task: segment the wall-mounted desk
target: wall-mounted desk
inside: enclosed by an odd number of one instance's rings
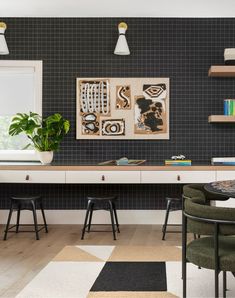
[[[143,184],[170,184],[199,183],[204,183],[221,180],[231,179],[235,179],[235,166],[212,166],[208,165],[192,166],[156,166],[152,165],[140,166],[97,166],[57,165],[44,166],[42,165],[0,165],[0,183],[44,183],[67,184]]]

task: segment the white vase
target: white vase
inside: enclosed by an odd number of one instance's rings
[[[53,151],[37,151],[37,155],[40,161],[43,165],[46,165],[51,163],[53,159]]]

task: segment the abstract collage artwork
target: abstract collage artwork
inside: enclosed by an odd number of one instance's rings
[[[77,139],[169,139],[169,78],[77,78]]]

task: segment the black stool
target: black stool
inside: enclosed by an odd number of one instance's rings
[[[103,197],[88,197],[87,211],[86,212],[85,220],[82,232],[81,240],[83,240],[87,227],[87,232],[89,233],[90,231],[92,218],[93,212],[94,210],[98,210],[103,209],[108,210],[110,211],[111,223],[112,225],[113,239],[116,240],[116,229],[118,233],[120,233],[117,215],[116,209],[115,202],[118,198],[114,196],[105,196]],[[95,204],[98,205],[106,205],[107,207],[106,209],[104,208],[99,208],[95,209]],[[88,218],[89,216],[89,220],[88,222]],[[116,228],[115,230],[115,226],[116,224]],[[114,221],[115,218],[115,223]]]
[[[170,211],[172,211],[175,209],[172,209],[172,203],[174,203],[181,202],[182,204],[182,199],[180,198],[166,198],[167,202],[167,207],[166,211],[165,220],[164,224],[162,228],[162,240],[165,240],[165,235],[167,232],[167,227],[168,225],[171,226],[181,226],[181,224],[168,224],[168,221]],[[169,232],[172,233],[177,233],[182,231],[169,231],[168,234]]]
[[[34,231],[21,231],[24,232],[34,232],[35,230],[36,236],[36,240],[39,240],[39,231],[40,231],[45,228],[45,232],[48,233],[48,230],[45,215],[41,196],[13,196],[9,199],[11,200],[10,204],[10,208],[8,218],[4,236],[4,240],[8,239],[7,238],[7,233],[10,232],[15,232],[13,231],[9,231],[13,228],[16,227],[15,233],[19,233],[19,227],[22,226],[33,226],[30,224],[20,224],[20,214],[21,210],[31,210],[33,213],[34,225]],[[43,225],[38,225],[37,221],[36,208],[37,204],[39,206],[41,210],[44,223]],[[10,223],[13,211],[17,211],[17,220],[16,224],[10,227]],[[41,227],[40,229],[38,228]]]

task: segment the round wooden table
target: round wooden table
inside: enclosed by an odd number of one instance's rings
[[[211,193],[222,195],[227,196],[225,197],[230,197],[235,198],[235,180],[226,180],[224,181],[218,181],[210,183],[209,183],[204,186],[205,190]]]

